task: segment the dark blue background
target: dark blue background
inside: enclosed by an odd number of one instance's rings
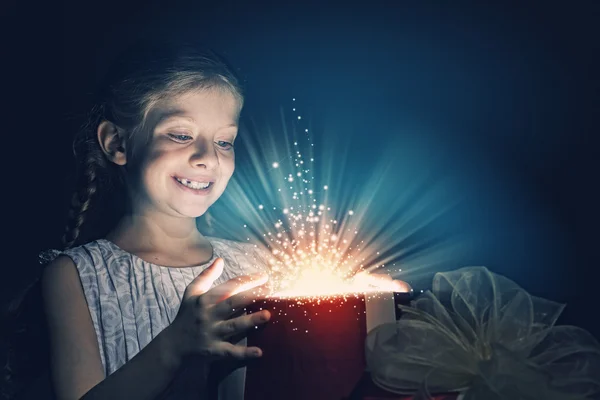
[[[299,98],[311,123],[348,144],[357,174],[376,161],[379,147],[419,142],[425,155],[417,161],[431,165],[441,176],[450,168],[466,182],[466,203],[447,221],[470,235],[478,245],[456,264],[483,265],[514,280],[534,294],[568,303],[561,322],[579,325],[599,335],[596,293],[598,224],[597,195],[598,150],[595,144],[600,125],[599,36],[600,5],[592,0],[573,4],[545,2],[501,2],[491,5],[474,2],[370,2],[320,5],[308,2],[244,4],[240,2],[128,2],[107,1],[99,3],[67,2],[64,9],[38,10],[2,34],[10,41],[9,86],[14,87],[4,145],[18,193],[8,215],[16,219],[11,256],[5,269],[6,298],[28,279],[37,250],[58,245],[66,209],[71,170],[70,140],[88,107],[94,83],[120,48],[144,35],[189,35],[202,39],[226,55],[246,79],[248,90],[246,114],[278,117],[279,107],[288,107],[291,97]],[[390,190],[402,191],[391,182]]]

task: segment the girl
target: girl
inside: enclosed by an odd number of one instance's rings
[[[221,195],[234,171],[234,145],[243,98],[239,83],[227,64],[211,52],[169,44],[143,44],[127,51],[109,74],[87,124],[73,144],[80,170],[78,185],[73,198],[64,242],[66,249],[44,269],[41,285],[50,342],[51,377],[57,399],[152,399],[160,397],[205,399],[211,395],[209,383],[220,382],[220,398],[243,398],[244,371],[240,363],[260,357],[261,349],[247,347],[240,340],[246,331],[269,320],[269,311],[246,315],[238,313],[258,295],[267,277],[259,272],[266,263],[253,246],[201,235],[195,223]]]

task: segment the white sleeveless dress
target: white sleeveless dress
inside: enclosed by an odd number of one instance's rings
[[[224,272],[214,285],[220,284],[234,277],[267,270],[267,258],[255,245],[211,237],[207,237],[213,248],[213,256],[208,263],[194,267],[173,268],[156,265],[145,261],[133,254],[127,252],[108,240],[102,239],[62,252],[73,260],[78,271],[97,337],[102,363],[106,376],[110,375],[131,359],[176,318],[184,291],[188,284],[218,257],[224,259]],[[198,378],[207,372],[191,366],[182,372],[165,393],[164,398],[191,399],[204,399],[206,388],[199,384],[204,380]],[[236,387],[226,381],[219,387],[219,399],[243,399],[245,369],[237,370]]]

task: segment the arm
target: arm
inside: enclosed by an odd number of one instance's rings
[[[57,399],[112,399],[116,398],[139,399],[155,399],[164,391],[175,376],[180,365],[178,357],[173,356],[166,336],[168,328],[163,331],[133,358],[114,373],[105,378],[94,328],[76,267],[69,257],[61,256],[45,268],[42,280],[42,290],[50,340],[51,377]]]

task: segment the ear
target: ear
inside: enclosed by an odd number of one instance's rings
[[[124,166],[127,162],[126,158],[125,141],[116,125],[109,121],[104,120],[100,124],[97,131],[98,140],[102,150],[109,160],[118,165]]]

